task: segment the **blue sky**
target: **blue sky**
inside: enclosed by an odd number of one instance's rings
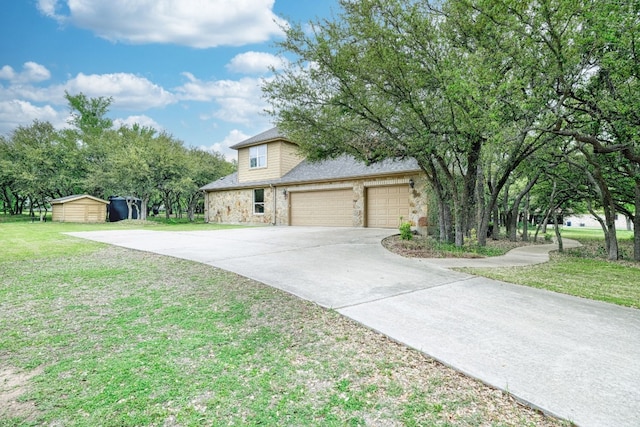
[[[7,135],[19,125],[30,125],[34,119],[52,122],[58,129],[67,126],[69,111],[64,95],[65,91],[73,94],[81,92],[90,97],[113,97],[109,115],[117,125],[137,123],[166,131],[188,145],[219,151],[229,158],[235,158],[235,152],[227,147],[272,127],[270,118],[262,112],[266,106],[260,91],[260,80],[269,78],[268,65],[279,65],[273,41],[283,38],[278,23],[306,23],[316,18],[328,17],[338,11],[337,0],[4,0],[0,12],[0,134]]]

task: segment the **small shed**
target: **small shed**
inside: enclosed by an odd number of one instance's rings
[[[96,197],[86,195],[73,195],[49,201],[52,207],[52,221],[65,222],[96,223],[106,221],[107,209],[109,202]]]

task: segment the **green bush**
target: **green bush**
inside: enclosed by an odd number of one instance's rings
[[[400,235],[402,240],[412,240],[413,238],[413,234],[411,228],[411,223],[409,222],[402,222],[399,227]]]

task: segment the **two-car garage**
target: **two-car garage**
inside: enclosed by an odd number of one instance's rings
[[[294,192],[289,193],[290,213],[290,225],[299,226],[319,226],[352,227],[357,225],[358,217],[356,210],[356,203],[358,196],[352,188]],[[400,225],[400,217],[409,218],[410,209],[409,196],[409,185],[372,186],[364,189],[365,223],[367,227],[378,228],[396,228]]]

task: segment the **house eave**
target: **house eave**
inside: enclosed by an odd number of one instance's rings
[[[239,190],[267,187],[304,186],[304,185],[317,184],[338,183],[342,182],[355,181],[370,179],[379,179],[385,177],[391,178],[420,173],[420,169],[408,170],[375,174],[364,174],[345,177],[299,180],[288,180],[284,179],[261,181],[251,181],[231,186],[207,189],[202,187],[203,192],[215,192]]]

